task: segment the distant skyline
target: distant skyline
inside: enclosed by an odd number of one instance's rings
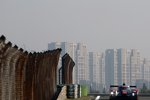
[[[38,51],[47,50],[48,46],[48,43],[53,42],[73,42],[77,43],[82,42],[86,44],[88,51],[103,51],[107,49],[113,48],[117,48],[138,49],[141,51],[141,55],[145,57],[150,57],[150,45],[149,47],[150,39],[150,15],[149,11],[150,7],[150,0],[0,0],[0,35],[5,35],[8,41],[10,41],[14,44],[18,45],[18,46],[28,50],[33,50]]]

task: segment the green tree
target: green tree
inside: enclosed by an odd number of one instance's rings
[[[147,87],[145,83],[143,83],[143,86],[141,90],[142,93],[146,93],[147,91]]]
[[[89,91],[88,88],[88,86],[86,85],[81,85],[81,96],[87,96]]]

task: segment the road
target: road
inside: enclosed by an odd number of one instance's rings
[[[139,97],[139,100],[150,100],[150,97]]]
[[[150,97],[139,97],[138,100],[150,100]],[[109,100],[109,97],[101,97],[101,99],[99,100]]]
[[[96,98],[96,96],[102,96],[100,97],[101,99],[99,100],[109,100],[109,94],[101,94],[93,93],[88,95],[95,97],[94,98]],[[138,99],[139,100],[150,100],[150,94],[139,94]],[[95,99],[93,99],[93,100],[94,100]]]

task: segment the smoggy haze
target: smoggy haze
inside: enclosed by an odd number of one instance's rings
[[[135,48],[139,49],[144,56],[150,57],[150,14],[150,0],[0,0],[0,34],[4,34],[8,40],[9,40],[23,48],[30,50],[42,51],[47,49],[48,42],[57,41],[80,42],[84,42],[89,50],[90,51],[101,51],[110,48]]]

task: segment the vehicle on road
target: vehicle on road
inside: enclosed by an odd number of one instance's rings
[[[110,85],[110,98],[108,99],[113,100],[138,100],[138,90],[136,86],[127,86],[124,84],[122,85]]]

